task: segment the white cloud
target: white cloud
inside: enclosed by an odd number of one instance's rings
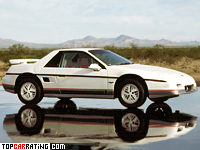
[[[200,1],[193,0],[189,1],[171,0],[125,0],[124,1],[118,0],[42,0],[0,0],[0,18],[1,26],[0,31],[2,38],[13,38],[17,40],[37,42],[43,42],[47,43],[52,42],[61,42],[75,38],[81,38],[88,35],[95,35],[103,37],[110,36],[116,36],[120,34],[125,34],[139,38],[147,38],[149,37],[153,39],[169,37],[173,37],[176,35],[177,39],[181,37],[187,39],[195,37],[198,41],[200,32],[199,28],[200,24]]]

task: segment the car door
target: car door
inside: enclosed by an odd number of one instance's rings
[[[52,96],[54,97],[60,94],[59,86],[57,82],[56,69],[59,68],[59,64],[62,56],[62,52],[58,52],[53,58],[48,61],[48,63],[43,66],[44,67],[39,66],[34,70],[38,70],[38,74],[37,75],[41,82],[43,86],[44,95],[47,96]]]
[[[107,89],[108,83],[107,74],[107,70],[104,68],[98,71],[94,71],[94,70],[89,68],[90,65],[95,63],[99,63],[93,58],[86,53],[85,52],[75,51],[67,51],[63,53],[63,54],[61,62],[60,67],[56,69],[57,81],[58,84],[63,97],[106,97],[112,94],[109,93],[111,93],[109,89]]]

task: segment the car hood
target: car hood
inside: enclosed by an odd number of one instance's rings
[[[186,74],[181,72],[170,69],[155,66],[145,65],[137,64],[134,64],[130,65],[125,65],[115,66],[111,66],[113,69],[114,71],[117,67],[118,69],[116,70],[121,70],[119,71],[128,74],[128,73],[132,74],[135,74],[140,76],[144,78],[145,79],[154,79],[165,80],[171,78],[177,78],[188,77],[190,76]]]

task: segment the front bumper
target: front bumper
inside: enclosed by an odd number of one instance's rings
[[[189,90],[181,89],[165,89],[159,90],[157,89],[153,90],[149,90],[149,98],[164,98],[162,97],[170,98],[178,96],[182,94],[188,94],[198,91],[198,90],[196,87],[194,88],[193,89],[188,91]]]
[[[148,87],[149,97],[150,99],[165,98],[169,98],[178,96],[182,94],[187,94],[195,92],[198,90],[196,86],[196,84],[192,77],[188,79],[190,80],[180,81],[176,81],[174,80],[170,82],[164,81],[160,82],[152,81],[148,81],[146,82]]]

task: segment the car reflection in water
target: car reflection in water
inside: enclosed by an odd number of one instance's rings
[[[118,109],[97,109],[77,108],[74,102],[70,100],[60,100],[55,104],[54,108],[43,109],[36,105],[24,105],[17,114],[6,115],[4,122],[4,128],[11,139],[12,138],[13,142],[31,142],[72,143],[76,143],[80,146],[89,146],[86,144],[90,143],[89,147],[102,147],[107,148],[120,147],[125,145],[142,144],[164,140],[185,134],[194,128],[196,124],[197,117],[187,114],[181,113],[178,111],[172,112],[171,108],[165,103],[154,103],[149,106],[145,112],[139,109],[128,109],[124,110]]]

